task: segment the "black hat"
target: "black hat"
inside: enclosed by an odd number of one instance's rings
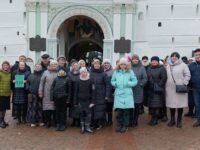
[[[66,72],[66,69],[62,66],[58,68],[58,71],[62,70]]]
[[[143,61],[144,59],[148,60],[148,57],[147,56],[143,56],[142,59]]]
[[[154,60],[159,62],[160,60],[158,56],[153,56],[152,58],[151,56],[151,61],[153,61]]]
[[[49,55],[48,54],[44,54],[40,57],[43,59],[45,59],[49,58]]]

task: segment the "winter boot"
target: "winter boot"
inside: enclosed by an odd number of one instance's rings
[[[83,135],[85,131],[85,126],[84,122],[80,122],[81,127],[80,130],[80,131]]]
[[[85,124],[85,131],[89,133],[93,133],[93,132],[90,127],[90,124]]]

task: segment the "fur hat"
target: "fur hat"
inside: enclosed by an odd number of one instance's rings
[[[153,56],[152,58],[151,56],[151,61],[156,60],[154,61],[160,62],[160,60],[158,56]]]

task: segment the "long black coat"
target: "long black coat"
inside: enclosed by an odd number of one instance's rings
[[[73,93],[75,90],[75,86],[76,82],[78,82],[80,77],[80,73],[79,71],[77,72],[73,72],[73,70],[71,70],[68,75],[69,79],[69,80],[71,83],[71,92],[72,90],[70,97],[70,106],[69,115],[71,118],[75,118],[78,119],[79,117],[79,109],[76,107],[74,107],[74,103],[73,99],[74,101],[73,95],[74,97]]]
[[[15,104],[26,104],[28,101],[28,91],[26,87],[26,85],[24,82],[24,87],[22,88],[15,88],[15,86],[16,85],[12,84],[13,95],[12,99],[13,97],[12,102]],[[15,76],[18,75],[24,75],[24,80],[27,80],[29,76],[31,73],[30,71],[26,70],[27,69],[21,70],[18,69],[14,71],[12,75],[12,81],[15,80]]]
[[[154,108],[159,108],[164,106],[165,97],[165,93],[161,94],[158,94],[154,92],[154,84],[157,84],[164,89],[165,89],[165,85],[167,80],[167,76],[166,69],[162,66],[159,66],[155,67],[149,67],[147,70],[148,81],[147,85],[148,95],[148,106]]]
[[[94,120],[101,119],[105,119],[106,113],[106,102],[105,97],[109,97],[110,85],[108,77],[104,71],[103,68],[98,69],[98,70],[93,68],[93,65],[90,72],[90,77],[92,82],[94,85],[94,104],[95,102],[94,111]]]

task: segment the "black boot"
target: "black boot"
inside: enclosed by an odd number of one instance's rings
[[[108,115],[108,120],[107,125],[110,126],[113,124],[112,119],[112,112],[109,112]]]
[[[136,108],[135,107],[133,118],[133,122],[132,127],[137,127],[138,125],[138,119],[140,112],[139,113],[140,109],[139,111],[140,107]]]
[[[85,131],[89,133],[93,133],[92,129],[90,128],[90,124],[85,124]]]
[[[60,124],[59,131],[63,131],[67,128],[66,127],[64,124]]]
[[[182,128],[182,120],[183,108],[179,108],[178,111],[177,123],[176,127],[177,125],[177,128]]]
[[[2,128],[6,128],[6,125],[4,123],[2,118],[0,118],[0,127]]]
[[[85,131],[85,126],[84,122],[81,122],[80,124],[81,126],[81,130],[80,131],[83,135]]]
[[[188,113],[187,113],[183,116],[188,117],[192,117],[192,119],[195,115],[193,111],[194,107],[193,106],[189,106],[189,110]]]
[[[123,126],[120,131],[122,133],[124,133],[128,131],[128,127],[127,126]]]
[[[168,124],[169,127],[171,127],[175,125],[175,109],[170,109],[170,113],[171,117],[170,122]]]

